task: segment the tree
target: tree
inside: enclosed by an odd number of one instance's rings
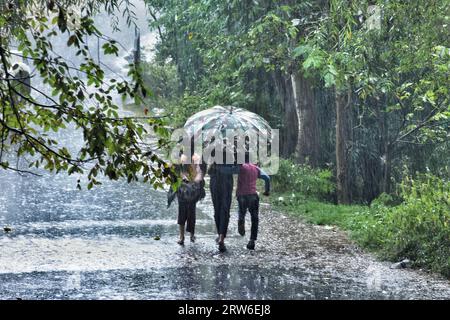
[[[295,50],[295,55],[304,57],[303,68],[310,72],[316,71],[325,82],[325,86],[334,86],[335,96],[336,127],[335,136],[335,142],[337,198],[338,203],[346,204],[351,203],[351,168],[350,159],[352,131],[351,133],[351,125],[353,97],[351,78],[354,65],[350,62],[346,51],[352,36],[354,18],[353,13],[355,4],[347,1],[336,1],[330,0],[327,15],[316,27],[316,32],[312,32],[303,38],[300,45]]]
[[[144,140],[150,128],[165,135],[160,119],[148,117],[121,117],[118,112],[119,106],[113,101],[112,94],[121,95],[123,99],[132,98],[139,106],[147,93],[138,65],[129,64],[129,75],[130,79],[105,79],[102,67],[91,56],[86,37],[97,37],[101,43],[104,54],[118,55],[119,48],[116,41],[105,36],[96,28],[93,16],[101,8],[113,16],[120,9],[127,18],[129,25],[133,23],[132,5],[128,1],[15,1],[2,2],[0,24],[0,66],[2,70],[0,86],[0,120],[1,140],[0,163],[1,168],[25,172],[33,172],[28,169],[11,165],[7,158],[12,152],[18,157],[26,158],[30,167],[42,167],[52,172],[64,171],[70,174],[88,172],[88,188],[101,183],[96,179],[99,173],[111,179],[127,178],[129,182],[143,176],[143,181],[150,181],[154,187],[162,187],[165,182],[172,183],[176,181],[176,177],[169,165],[163,161]],[[41,80],[49,90],[42,90],[35,86],[29,85],[23,79],[13,76],[13,57],[25,59],[36,69]],[[83,132],[84,146],[79,150],[71,151],[49,135],[49,131],[61,131],[72,126]],[[67,38],[67,52],[72,51],[83,60],[78,66],[54,52],[52,41],[57,36]],[[17,86],[17,82],[28,87],[29,92],[23,91]],[[11,41],[17,44],[18,52],[11,50]]]
[[[446,140],[449,136],[448,115],[448,17],[449,1],[364,1],[333,0],[325,1],[213,1],[147,0],[154,14],[153,27],[159,30],[162,39],[158,46],[159,61],[173,60],[183,86],[180,101],[173,109],[180,111],[175,114],[185,116],[200,109],[216,104],[236,104],[258,113],[268,119],[273,126],[281,129],[281,153],[283,157],[295,158],[297,162],[335,169],[338,203],[348,203],[353,201],[370,202],[382,192],[393,192],[395,183],[401,181],[405,171],[423,171],[432,168],[438,172],[448,164],[448,150]]]
[[[210,104],[235,104],[265,116],[275,125],[280,125],[282,137],[282,154],[286,157],[295,157],[298,162],[317,165],[320,145],[314,98],[314,78],[305,76],[291,52],[299,36],[299,27],[304,33],[308,28],[308,23],[319,16],[323,1],[310,1],[300,2],[288,0],[277,3],[270,1],[235,1],[231,2],[217,1],[149,1],[148,3],[153,13],[154,20],[152,26],[159,31],[162,40],[158,47],[160,56],[172,58],[177,66],[183,88],[190,92],[203,92]]]
[[[377,191],[368,193],[369,200],[383,191],[389,193],[391,189],[394,160],[400,167],[406,163],[398,159],[410,149],[412,144],[419,148],[423,143],[437,145],[448,132],[448,89],[444,84],[448,79],[448,69],[444,66],[448,60],[448,34],[443,27],[447,18],[441,13],[448,12],[449,5],[448,1],[435,1],[431,4],[425,1],[401,2],[331,0],[328,18],[317,26],[317,31],[303,40],[296,51],[305,58],[304,67],[319,75],[328,87],[334,86],[336,91],[336,153],[338,196],[341,202],[347,202],[351,193],[356,193],[356,188],[350,188],[355,182],[347,183],[347,176],[357,177],[353,163],[364,161],[378,168],[374,171],[363,170],[371,175],[364,179]],[[355,142],[352,138],[355,134],[360,136]],[[366,161],[366,157],[374,157],[374,161]],[[347,110],[346,105],[351,105],[351,111]],[[360,123],[353,128],[352,122]],[[426,162],[415,157],[419,161]]]

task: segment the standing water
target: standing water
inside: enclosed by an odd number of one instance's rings
[[[293,299],[450,298],[450,285],[446,280],[409,270],[390,270],[388,263],[382,263],[363,253],[348,241],[346,235],[338,231],[305,224],[275,212],[267,205],[262,205],[260,239],[254,252],[245,248],[246,240],[237,234],[236,215],[232,214],[226,254],[218,253],[215,243],[215,230],[210,196],[201,202],[197,214],[197,241],[182,247],[177,244],[176,205],[167,209],[165,192],[155,191],[147,184],[138,182],[108,181],[90,191],[76,189],[76,180],[83,177],[44,173],[41,178],[2,170],[0,174],[0,226],[11,226],[14,231],[7,233],[0,232],[0,299],[221,299]],[[119,21],[120,32],[113,34],[108,15],[101,14],[95,18],[101,31],[117,40],[126,48],[133,49],[135,29],[126,25],[125,21]],[[149,32],[145,6],[142,1],[134,1],[141,41],[147,58],[151,58],[151,49],[156,41],[154,33]],[[127,63],[124,54],[119,57],[101,57],[107,77],[125,76]],[[82,145],[81,135],[72,130],[57,134],[59,141],[73,146]],[[62,39],[60,45],[54,44],[56,50],[64,51],[65,43]]]

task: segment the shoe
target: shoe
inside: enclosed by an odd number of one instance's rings
[[[196,239],[197,238],[193,235],[191,235],[190,240],[193,244],[194,243]]]
[[[247,245],[247,249],[252,250],[256,249],[255,248],[255,242],[254,240],[250,240]]]
[[[180,245],[184,245],[184,238],[182,241],[181,239],[176,242]]]
[[[245,234],[245,220],[238,220],[238,233],[242,236],[246,235]]]
[[[219,246],[219,251],[221,252],[225,252],[227,250],[225,244],[222,242],[218,244]]]

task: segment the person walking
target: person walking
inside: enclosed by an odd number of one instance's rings
[[[226,252],[225,240],[227,233],[230,215],[233,187],[233,173],[232,171],[233,165],[221,164],[212,164],[209,169],[208,172],[210,176],[210,188],[214,211],[214,216],[218,238],[216,239],[220,252]]]
[[[227,250],[224,241],[227,233],[230,215],[231,202],[233,185],[233,174],[238,174],[238,185],[236,191],[239,209],[238,218],[238,231],[240,235],[245,236],[245,220],[246,212],[249,211],[251,215],[251,230],[250,239],[247,245],[248,250],[254,250],[258,232],[259,222],[259,197],[256,188],[256,183],[257,179],[263,179],[265,182],[265,188],[264,195],[269,196],[270,192],[270,178],[262,169],[248,161],[248,156],[246,156],[246,163],[241,165],[231,164],[215,164],[210,168],[209,173],[211,177],[211,182],[210,186],[215,214],[214,215],[219,236],[217,240],[220,252]]]
[[[257,240],[259,221],[259,198],[256,187],[257,178],[265,180],[265,188],[264,195],[269,197],[270,191],[270,177],[260,168],[254,164],[246,162],[239,167],[239,172],[236,193],[239,208],[238,215],[238,231],[241,236],[245,236],[245,217],[248,210],[251,216],[251,228],[250,239],[247,245],[248,250],[255,250],[255,241]]]
[[[178,168],[181,176],[182,182],[176,193],[170,189],[168,197],[168,208],[175,197],[178,199],[178,215],[177,222],[179,226],[179,239],[177,243],[184,246],[185,236],[185,230],[190,233],[190,241],[195,242],[196,205],[196,203],[205,197],[204,182],[204,172],[200,164],[200,157],[195,154],[192,157],[192,161],[189,165],[187,162],[187,156],[183,154],[180,159],[180,164]]]

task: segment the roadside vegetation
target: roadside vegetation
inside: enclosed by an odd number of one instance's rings
[[[398,187],[394,196],[382,194],[368,205],[337,205],[332,202],[333,184],[331,171],[327,170],[320,170],[298,165],[288,160],[282,160],[279,173],[273,176],[273,187],[276,191],[271,198],[271,203],[278,209],[313,224],[336,226],[349,232],[350,237],[362,247],[376,253],[380,258],[395,261],[406,259],[412,260],[414,266],[441,273],[450,278],[450,182],[429,174],[419,175],[415,178],[406,178]]]

